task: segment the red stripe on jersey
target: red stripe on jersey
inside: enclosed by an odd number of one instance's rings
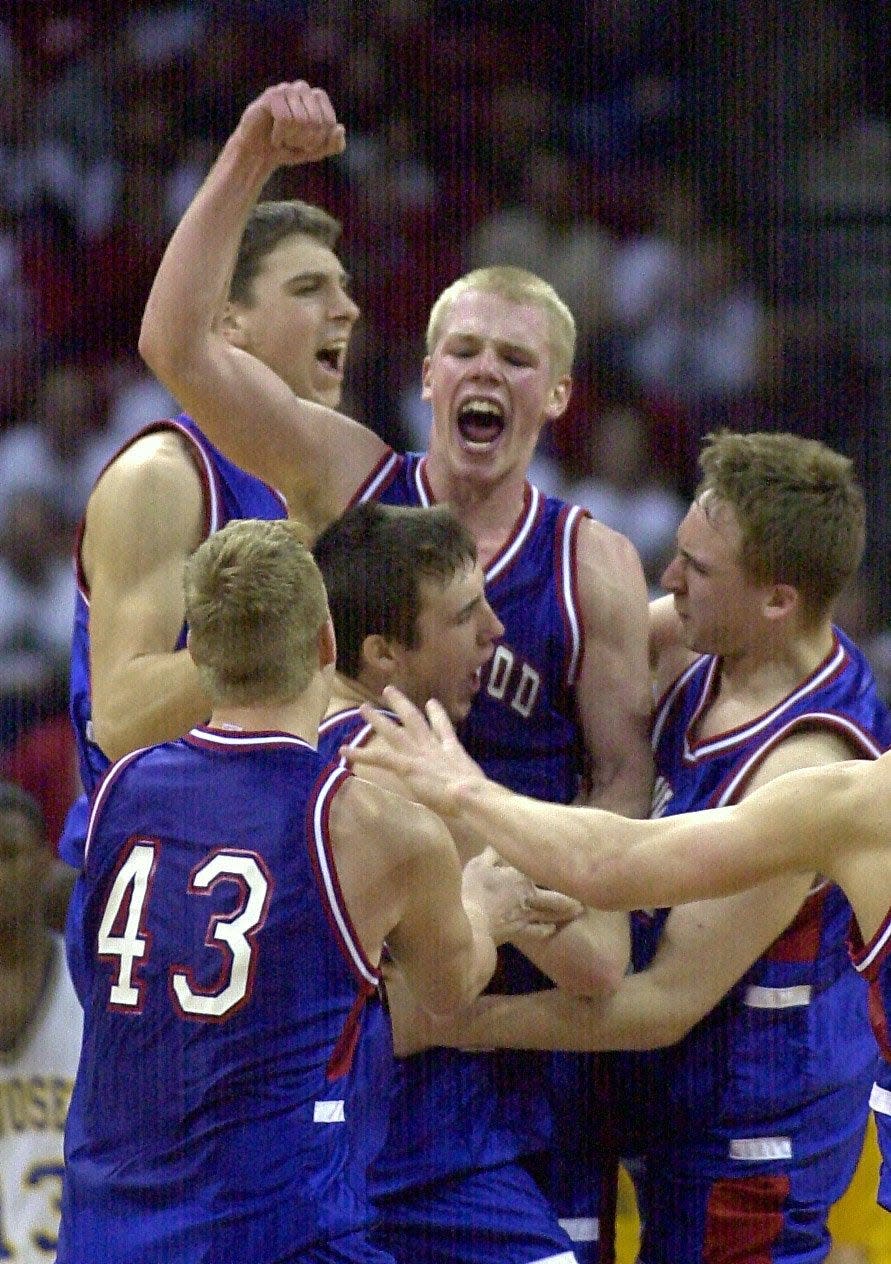
[[[711,1188],[706,1211],[706,1224],[702,1257],[703,1264],[772,1264],[774,1247],[783,1229],[783,1208],[789,1193],[790,1178],[786,1175],[720,1179]]]
[[[828,885],[824,885],[805,900],[793,921],[774,943],[762,959],[775,962],[798,963],[810,963],[815,961],[820,950],[824,905],[830,889]]]

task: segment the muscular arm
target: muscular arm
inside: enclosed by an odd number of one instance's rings
[[[783,874],[763,884],[720,899],[706,899],[677,906],[669,913],[654,959],[645,970],[625,978],[613,996],[593,1003],[555,993],[524,997],[513,1007],[509,1002],[489,1003],[488,997],[447,1031],[436,1030],[435,1041],[470,1047],[506,1044],[511,1047],[589,1049],[650,1048],[675,1043],[706,1015],[792,921],[813,883],[813,873]],[[765,759],[752,783],[752,797],[724,814],[745,816],[749,805],[767,796],[789,770],[835,763],[850,752],[834,733],[815,731],[790,737]],[[662,860],[658,843],[652,850],[651,872],[660,880]],[[766,841],[749,834],[747,846],[763,851]],[[636,880],[635,853],[628,852],[628,870]],[[697,845],[691,841],[690,864],[703,845],[701,834]],[[714,817],[720,814],[700,812],[685,819]],[[639,823],[670,826],[672,817],[660,822]],[[805,857],[800,856],[798,868],[807,868]]]
[[[461,896],[461,868],[453,842],[443,823],[427,810],[355,778],[341,790],[332,807],[330,826],[338,875],[356,931],[373,961],[378,959],[384,939],[415,997],[432,1012],[449,1012],[471,1001],[489,981],[497,962],[496,948],[482,913],[472,906],[466,911]]]
[[[336,130],[330,104],[322,111],[304,84],[272,87],[248,107],[172,237],[163,257],[144,314],[138,349],[150,368],[210,437],[234,462],[266,479],[285,494],[292,516],[302,519],[315,532],[340,513],[386,447],[371,431],[337,413],[297,398],[277,374],[253,356],[229,343],[219,328],[244,224],[267,179],[279,166],[321,159],[343,147],[342,129]],[[317,112],[307,117],[304,103]]]
[[[143,437],[118,457],[98,482],[87,508],[82,557],[90,592],[91,682],[95,740],[111,760],[139,747],[177,737],[208,716],[211,709],[187,651],[174,649],[185,617],[181,575],[185,561],[204,536],[204,506],[200,479],[178,436],[169,432]]]
[[[649,809],[653,772],[649,735],[652,701],[647,657],[648,615],[646,586],[639,558],[628,539],[587,518],[580,525],[578,544],[579,597],[584,633],[584,651],[576,697],[590,765],[591,784],[587,796],[587,803],[629,816],[645,816]]]
[[[589,999],[573,997],[556,990],[517,997],[482,997],[457,1018],[433,1024],[425,1034],[435,1043],[467,1048],[501,1047],[580,1050],[647,1049],[670,1045],[681,1039],[711,1010],[793,919],[811,884],[810,876],[784,877],[726,899],[704,901],[674,909],[669,916],[656,954],[647,969],[625,977],[612,997]]]

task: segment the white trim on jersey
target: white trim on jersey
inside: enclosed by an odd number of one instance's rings
[[[264,747],[272,745],[296,745],[309,750],[313,749],[306,740],[295,735],[282,732],[268,733],[249,733],[234,731],[230,734],[201,727],[190,730],[188,735],[199,743],[244,749],[251,746]]]
[[[791,1159],[793,1151],[791,1138],[786,1136],[743,1138],[731,1140],[728,1147],[728,1157],[742,1162],[758,1162]]]
[[[872,1087],[869,1103],[871,1109],[877,1113],[891,1116],[891,1090],[882,1087],[876,1083]]]
[[[320,790],[313,809],[313,823],[314,843],[320,872],[324,883],[326,896],[343,942],[358,972],[374,988],[379,982],[379,974],[368,966],[364,951],[354,938],[348,921],[338,899],[336,887],[328,861],[326,832],[323,825],[324,812],[335,784],[343,779],[344,772],[341,766],[335,765]]]
[[[339,1123],[345,1122],[345,1100],[323,1100],[314,1102],[313,1117],[313,1122],[322,1124]]]
[[[531,493],[529,505],[525,518],[519,528],[513,541],[503,554],[495,560],[495,564],[485,571],[485,581],[487,585],[495,580],[511,562],[524,545],[536,520],[541,502],[541,493],[534,485],[529,484]]]
[[[560,1226],[573,1242],[598,1242],[600,1238],[600,1232],[599,1217],[572,1217],[570,1218],[560,1218],[558,1222]]]
[[[813,991],[812,985],[807,984],[782,987],[755,985],[747,987],[743,996],[743,1003],[751,1008],[775,1010],[807,1006],[811,1003]]]
[[[391,452],[391,454],[379,469],[377,473],[362,494],[357,503],[365,503],[374,499],[382,483],[388,479],[393,469],[394,465],[399,463],[403,458],[397,452]]]
[[[731,780],[726,786],[714,806],[727,806],[733,801],[738,788],[765,759],[770,752],[792,731],[805,725],[811,727],[815,725],[832,730],[838,730],[864,751],[867,757],[877,758],[882,750],[861,726],[843,716],[833,712],[815,711],[801,714],[794,717],[778,730],[765,742],[740,766]]]
[[[885,925],[864,957],[855,967],[861,973],[867,970],[884,949],[891,941],[891,915],[889,915]]]
[[[690,750],[686,733],[684,741],[684,758],[693,761],[707,757],[714,753],[747,741],[761,732],[798,701],[822,687],[828,678],[837,672],[847,655],[844,646],[838,643],[836,651],[818,672],[782,701],[752,723],[725,735],[697,744],[695,751]],[[708,674],[702,697],[703,702],[709,695],[711,681],[718,661],[716,658]],[[688,726],[687,733],[694,724],[698,709]],[[843,727],[851,723],[838,718]],[[813,713],[819,717],[825,713]]]
[[[687,667],[675,681],[671,687],[658,711],[653,727],[651,742],[652,749],[656,751],[662,731],[677,695],[683,690],[690,678],[701,664],[702,659],[697,659]]]
[[[570,628],[572,639],[572,647],[567,670],[566,682],[569,686],[575,683],[582,647],[581,619],[575,600],[575,573],[572,566],[573,548],[577,525],[585,513],[579,506],[572,506],[565,519],[563,537],[561,544],[561,588],[563,605]]]
[[[93,835],[100,811],[106,800],[113,784],[126,767],[149,748],[145,747],[137,749],[114,763],[108,768],[98,786],[91,806],[84,846],[84,866],[85,866],[91,840]]]

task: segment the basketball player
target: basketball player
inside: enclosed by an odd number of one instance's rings
[[[34,799],[12,783],[0,782],[0,1075],[0,1240],[4,1257],[29,1264],[40,1264],[53,1257],[57,1243],[63,1166],[63,1130],[81,1047],[82,1013],[66,970],[62,944],[44,926],[38,895],[53,857],[40,808]]]
[[[185,560],[202,539],[231,519],[247,517],[282,518],[288,510],[280,491],[227,461],[186,414],[152,424],[130,441],[101,474],[89,499],[76,551],[77,591],[71,667],[71,713],[85,794],[72,806],[58,851],[75,871],[80,869],[90,794],[110,761],[140,746],[179,736],[209,714],[209,704],[185,647],[181,575]],[[241,234],[220,326],[223,335],[249,354],[263,357],[290,390],[317,402],[335,406],[340,400],[345,354],[358,309],[346,290],[346,275],[335,250],[341,226],[321,209],[298,201],[263,203],[254,208]],[[59,872],[56,886],[69,886],[74,875]]]
[[[377,985],[383,939],[423,1004],[444,1011],[466,1003],[486,983],[496,963],[492,930],[522,924],[528,883],[507,869],[503,881],[467,888],[450,836],[433,815],[326,762],[314,747],[331,688],[335,647],[324,586],[295,522],[233,521],[198,547],[184,573],[190,651],[213,707],[209,725],[194,727],[183,739],[136,752],[115,764],[99,786],[92,807],[83,880],[84,1047],[66,1132],[66,1170],[58,1261],[148,1262],[302,1259],[339,1264],[390,1260],[368,1245],[365,1155],[356,1145],[363,1105],[351,1067],[366,1000]]]
[[[843,1193],[859,1156],[875,1056],[863,991],[844,949],[851,912],[840,890],[822,880],[823,865],[732,896],[635,916],[635,963],[643,974],[627,991],[641,999],[658,971],[699,993],[735,960],[730,994],[678,1046],[639,1061],[620,1059],[617,1078],[641,1100],[642,1111],[626,1103],[630,1140],[644,1148],[635,1170],[645,1224],[642,1260],[700,1258],[818,1260],[828,1251],[827,1207]],[[678,551],[662,580],[674,596],[654,606],[652,645],[661,695],[653,736],[659,773],[653,814],[664,815],[731,805],[796,768],[876,758],[891,742],[891,723],[861,653],[831,623],[832,602],[859,565],[865,511],[848,461],[824,447],[790,435],[724,435],[710,438],[702,453],[703,480],[678,536]],[[452,767],[445,782],[435,774],[436,734],[394,698],[404,732],[377,715],[372,722],[399,750],[388,761],[414,795],[442,811],[465,846],[483,837],[533,877],[591,902],[616,903],[598,884],[599,856],[585,840],[589,814],[532,803],[483,780],[431,703]],[[349,755],[358,764],[384,756],[378,743]],[[551,996],[522,1002],[528,1010],[565,1004]],[[622,840],[627,825],[594,815]],[[646,1048],[642,1011],[634,1044]],[[610,1043],[593,1023],[592,1047]],[[874,908],[866,926],[869,935],[882,921]],[[642,830],[671,835],[668,822]]]
[[[168,245],[146,308],[139,347],[150,367],[229,457],[281,487],[292,513],[318,533],[350,504],[370,500],[408,507],[448,502],[474,537],[485,578],[487,599],[505,628],[461,731],[490,774],[526,793],[568,802],[578,797],[636,815],[646,810],[653,775],[647,736],[651,702],[646,671],[646,591],[640,562],[628,541],[586,517],[581,510],[544,496],[525,479],[542,427],[561,416],[569,400],[575,333],[573,317],[549,285],[521,269],[488,269],[468,275],[444,292],[431,311],[421,387],[434,412],[429,454],[397,455],[371,431],[334,412],[298,400],[254,357],[243,356],[219,331],[219,316],[242,225],[273,170],[343,148],[345,137],[325,93],[299,82],[267,89],[246,111]],[[526,1058],[519,1074],[505,1064],[502,1118],[481,1148],[468,1149],[467,1121],[474,1088],[463,1061],[444,1055],[441,1067],[422,1057],[406,1068],[404,1117],[413,1131],[426,1116],[431,1091],[449,1107],[429,1145],[417,1151],[414,1135],[391,1136],[378,1173],[392,1232],[412,1238],[404,1250],[415,1261],[479,1264],[487,1259],[484,1233],[477,1234],[468,1257],[459,1256],[434,1198],[443,1177],[490,1171],[547,1144],[550,1128],[541,1075]],[[513,960],[509,971],[527,988],[531,981],[522,960]],[[488,1193],[464,1206],[483,1220]]]

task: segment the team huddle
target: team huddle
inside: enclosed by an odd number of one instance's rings
[[[886,842],[891,722],[862,652],[831,622],[834,603],[861,563],[865,509],[849,460],[818,443],[786,434],[716,434],[702,444],[700,480],[654,603],[628,540],[526,481],[538,435],[570,402],[574,318],[549,284],[517,267],[482,268],[450,285],[431,310],[420,381],[433,415],[429,452],[403,455],[337,410],[355,308],[336,252],[339,225],[317,207],[257,200],[273,171],[339,153],[346,139],[325,93],[302,82],[271,87],[248,107],[169,242],[144,313],[140,354],[185,411],[135,437],[96,481],[80,534],[71,693],[84,796],[71,809],[59,853],[77,873],[65,923],[68,967],[84,1012],[83,1048],[66,1127],[59,1262],[306,1262],[331,1264],[607,1264],[620,1162],[632,1173],[641,1214],[643,1264],[824,1260],[828,1211],[852,1180],[872,1105],[886,1157],[878,1200],[891,1211],[891,895]]]

